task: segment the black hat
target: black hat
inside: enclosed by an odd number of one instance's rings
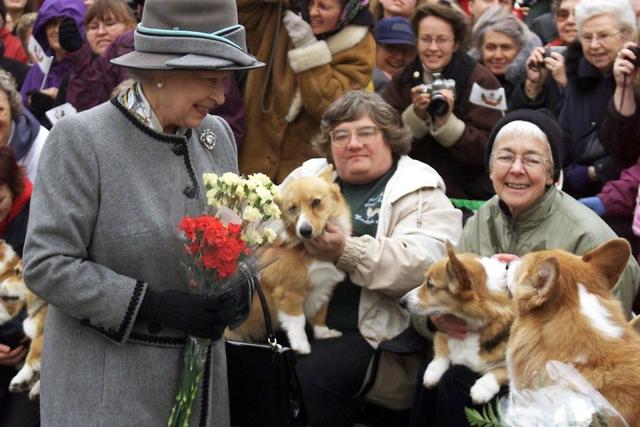
[[[554,181],[558,181],[562,167],[563,139],[563,133],[554,115],[548,109],[539,109],[535,110],[527,109],[519,109],[507,114],[498,121],[491,132],[485,155],[485,161],[488,169],[490,162],[490,158],[497,133],[508,123],[519,120],[529,122],[536,125],[547,137],[551,151],[554,166],[553,177]]]

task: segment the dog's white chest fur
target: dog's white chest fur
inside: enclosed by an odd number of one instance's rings
[[[478,373],[484,372],[494,367],[480,357],[480,347],[479,334],[475,333],[469,333],[464,340],[460,340],[455,338],[449,337],[447,341],[449,352],[449,357],[451,361],[451,364],[458,364],[466,366]]]
[[[313,260],[309,266],[308,271],[309,279],[312,285],[311,290],[304,303],[304,312],[306,317],[309,318],[316,314],[320,307],[328,301],[337,283],[341,282],[345,279],[346,275],[343,271],[339,270],[334,264],[326,261]]]

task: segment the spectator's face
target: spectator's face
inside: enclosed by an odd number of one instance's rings
[[[367,114],[355,121],[339,123],[332,131],[331,153],[338,176],[344,181],[351,184],[363,184],[371,182],[385,174],[391,168],[393,161],[391,150],[385,140],[382,132],[369,117]]]
[[[4,4],[7,11],[23,11],[26,6],[27,2],[27,0],[4,0]]]
[[[415,56],[416,50],[413,46],[404,44],[389,45],[379,44],[377,48],[376,65],[386,73],[393,77],[407,65]]]
[[[543,196],[546,186],[554,184],[551,177],[550,150],[547,143],[531,137],[525,138],[518,136],[505,136],[495,143],[494,150],[492,155],[490,176],[495,192],[507,206],[513,215],[517,215]],[[521,156],[535,156],[545,160],[539,167],[525,166]],[[497,159],[515,154],[517,157],[511,165],[504,165]]]
[[[443,70],[450,61],[458,46],[455,40],[452,26],[446,21],[440,18],[432,16],[428,16],[420,21],[418,28],[418,53],[423,66],[431,72],[439,72]]]
[[[511,12],[513,8],[513,4],[511,0],[471,0],[469,3],[469,7],[474,21],[477,21],[484,12],[490,7],[496,5],[503,7],[507,11]]]
[[[10,211],[12,205],[13,199],[13,195],[8,185],[6,184],[0,184],[0,222],[4,221],[8,215]]]
[[[507,66],[512,63],[519,51],[519,48],[515,41],[505,34],[500,32],[491,31],[487,31],[484,36],[482,47],[482,57],[484,65],[488,67],[493,74],[498,75],[503,75],[506,71]]]
[[[326,33],[335,29],[339,23],[342,7],[338,0],[310,0],[308,6],[308,12],[311,27],[314,35],[318,35]]]
[[[619,21],[609,14],[601,14],[590,18],[585,21],[580,32],[580,41],[582,45],[582,49],[586,60],[604,74],[611,70],[617,54],[629,37],[627,33],[619,30]]]
[[[87,26],[86,29],[87,40],[93,52],[99,55],[119,36],[128,30],[132,29],[130,25],[122,21],[118,21],[112,13],[105,19],[94,18]]]
[[[199,71],[192,71],[158,72],[154,78],[155,82],[148,86],[144,86],[145,94],[150,93],[147,97],[153,109],[156,113],[166,132],[173,133],[176,127],[197,128],[212,108],[223,104],[225,99],[224,90],[224,81],[230,77],[230,71]]]
[[[576,26],[574,9],[580,2],[580,0],[564,0],[559,5],[555,16],[558,34],[563,43],[567,45],[573,43],[577,37],[577,28]]]
[[[59,25],[62,19],[60,18],[54,18],[46,23],[45,30],[46,34],[48,43],[51,48],[54,52],[64,52],[59,43]]]
[[[416,8],[416,0],[380,0],[380,4],[382,5],[383,9],[383,17],[400,16],[405,17],[409,19],[415,10]]]
[[[11,131],[12,124],[11,119],[11,110],[7,95],[3,90],[0,90],[0,146],[7,145]]]

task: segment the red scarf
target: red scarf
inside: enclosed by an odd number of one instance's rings
[[[24,182],[24,187],[23,191],[14,198],[11,208],[7,216],[0,224],[0,236],[4,236],[5,232],[9,225],[21,212],[30,199],[32,192],[32,185],[29,179],[26,176],[23,178]]]

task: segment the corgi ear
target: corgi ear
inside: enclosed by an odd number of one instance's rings
[[[630,245],[625,239],[617,238],[608,241],[583,255],[582,260],[590,265],[597,271],[604,275],[607,280],[608,289],[613,289],[627,264],[631,253]]]
[[[321,173],[319,176],[329,183],[333,183],[334,182],[333,173],[334,169],[332,164],[329,164]]]
[[[462,262],[458,258],[455,253],[453,247],[449,241],[446,242],[446,247],[448,258],[446,269],[449,280],[449,288],[452,293],[458,293],[462,291],[469,290],[471,287],[471,281],[469,277],[469,273]]]
[[[559,276],[559,265],[558,260],[554,257],[548,257],[540,263],[537,270],[531,279],[530,285],[535,289],[536,295],[531,298],[530,303],[535,307],[539,307],[548,301],[553,294],[556,288],[556,282]]]

